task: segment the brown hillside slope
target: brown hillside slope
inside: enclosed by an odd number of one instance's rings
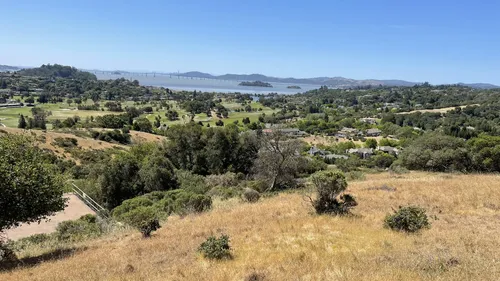
[[[496,175],[450,175],[413,173],[399,178],[390,178],[387,174],[369,175],[367,180],[350,183],[349,189],[358,197],[359,205],[355,211],[356,217],[340,217],[318,216],[311,213],[311,208],[300,194],[284,194],[253,204],[241,204],[236,201],[217,202],[215,209],[202,215],[191,215],[184,218],[173,217],[150,239],[141,239],[138,233],[86,242],[87,247],[75,252],[72,256],[59,260],[49,261],[31,268],[26,268],[0,274],[0,280],[216,280],[496,280],[500,278],[500,177]],[[437,220],[432,219],[432,228],[417,235],[407,235],[384,229],[382,225],[384,216],[394,207],[415,203],[424,206]],[[215,262],[205,260],[196,253],[197,246],[210,234],[226,233],[230,236],[234,254],[234,260]],[[247,279],[252,274],[266,279]]]
[[[0,127],[0,133],[5,132],[15,134],[35,135],[39,141],[39,147],[53,151],[56,154],[65,158],[72,159],[71,154],[64,151],[64,148],[58,147],[53,144],[55,138],[75,138],[78,142],[78,147],[85,150],[91,149],[96,150],[115,148],[127,149],[130,147],[128,146],[116,143],[111,143],[90,138],[77,136],[70,133],[66,133],[53,131],[31,130],[25,130],[16,128]],[[133,144],[148,142],[161,142],[167,139],[166,137],[138,131],[130,131],[131,140]]]
[[[103,149],[107,149],[115,147],[124,148],[124,149],[128,147],[120,144],[110,143],[103,141],[95,140],[91,138],[84,138],[76,136],[72,134],[50,131],[45,132],[40,130],[26,130],[15,128],[0,128],[0,133],[3,131],[8,133],[15,134],[35,135],[39,141],[39,147],[45,149],[51,150],[56,154],[63,157],[67,158],[71,158],[71,153],[64,153],[64,148],[58,147],[53,145],[54,139],[59,138],[75,138],[78,142],[78,147],[85,149],[93,149],[98,150]]]

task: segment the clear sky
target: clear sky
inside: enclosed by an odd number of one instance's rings
[[[401,79],[419,82],[428,81],[433,83],[478,82],[500,83],[500,1],[480,0],[476,1],[448,0],[351,0],[309,1],[253,0],[230,1],[185,0],[141,1],[89,0],[73,1],[64,0],[24,1],[0,0],[1,13],[0,20],[0,64],[23,66],[36,66],[46,63],[56,63],[89,69],[162,71],[167,72],[197,70],[214,74],[237,73],[258,73],[281,77],[340,76],[357,79]]]

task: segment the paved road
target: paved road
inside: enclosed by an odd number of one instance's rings
[[[95,212],[91,209],[82,201],[78,197],[72,193],[69,193],[64,195],[65,198],[69,198],[67,203],[68,205],[65,210],[57,213],[49,218],[49,221],[43,221],[39,224],[35,223],[29,224],[24,224],[16,228],[12,229],[6,231],[7,238],[12,240],[16,240],[21,238],[30,236],[34,234],[46,233],[50,233],[54,232],[58,224],[63,221],[71,220],[75,220],[86,214],[95,214]]]

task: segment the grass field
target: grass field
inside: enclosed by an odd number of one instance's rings
[[[263,113],[267,114],[271,114],[276,111],[269,108],[263,107],[260,103],[254,102],[251,103],[252,108],[256,108],[257,109],[262,108],[262,111],[243,112],[239,112],[233,111],[238,108],[242,109],[243,107],[238,103],[229,103],[223,102],[222,105],[230,110],[228,118],[222,118],[221,120],[226,124],[231,124],[235,121],[238,120],[241,125],[242,123],[242,118],[249,117],[251,122],[255,122],[258,121],[258,117]],[[166,110],[162,110],[145,115],[151,122],[154,122],[156,116],[160,115],[161,119],[161,123],[169,125],[178,124],[184,124],[189,122],[189,118],[188,113],[184,110],[180,108],[175,104],[171,103],[171,105],[174,105],[174,109],[179,113],[179,120],[173,121],[168,120],[165,116]],[[206,113],[202,113],[196,115],[194,119],[195,123],[200,121],[204,124],[210,124],[210,126],[214,126],[218,119],[213,112],[212,117],[207,117]]]
[[[449,111],[453,110],[457,107],[447,107],[445,108],[433,109],[429,109],[415,110],[407,112],[400,112],[396,114],[410,114],[418,112],[425,113],[445,113]],[[468,106],[468,105],[464,105],[460,106],[457,106],[463,109],[464,108]],[[479,106],[479,104],[472,104],[474,105],[470,105],[471,106]]]
[[[56,104],[42,104],[37,106],[52,113],[48,118],[48,122],[58,119],[62,120],[71,117],[78,116],[82,119],[92,116],[100,116],[108,114],[119,114],[122,112],[100,111],[95,111],[77,110],[77,106],[73,103],[71,106],[66,103],[58,103]],[[257,121],[259,116],[263,113],[272,114],[274,110],[267,108],[256,102],[252,102],[251,106],[256,109],[263,108],[263,111],[245,112],[235,112],[234,109],[239,108],[243,108],[239,103],[222,103],[226,108],[230,109],[229,117],[222,119],[227,125],[237,120],[241,123],[243,118],[249,117],[252,122]],[[27,116],[32,116],[30,107],[22,107],[20,108],[0,108],[0,123],[8,127],[17,127],[20,114]],[[182,109],[174,102],[169,102],[173,109],[177,111],[179,115],[179,120],[173,121],[168,120],[165,115],[166,110],[153,111],[153,113],[141,115],[153,123],[157,115],[161,117],[161,124],[173,125],[174,124],[183,124],[189,122],[188,113]],[[215,126],[215,122],[219,119],[214,115],[209,119],[205,113],[196,115],[195,122],[201,121],[205,124],[209,123],[211,126]],[[122,107],[129,106],[133,106],[140,107],[149,106],[152,104],[138,105],[131,101],[122,102]],[[104,105],[107,101],[103,101],[99,104]],[[91,104],[91,101],[87,101],[87,104]],[[50,123],[48,127],[50,130]]]
[[[151,239],[143,239],[135,232],[111,236],[77,245],[69,255],[56,255],[37,265],[0,273],[0,281],[35,280],[252,280],[456,280],[498,280],[500,275],[500,240],[498,236],[500,229],[500,175],[464,175],[413,173],[394,178],[386,173],[368,175],[366,180],[349,183],[349,190],[357,197],[359,204],[353,217],[341,217],[319,216],[312,213],[312,209],[301,193],[283,194],[262,200],[255,204],[241,203],[237,200],[217,201],[213,210],[204,214],[170,218]],[[385,215],[398,205],[418,204],[426,208],[431,217],[432,227],[419,234],[410,235],[391,231],[382,227]],[[205,260],[196,253],[197,248],[210,234],[226,233],[230,236],[234,259],[218,262]],[[32,253],[27,251],[19,254],[26,257]]]

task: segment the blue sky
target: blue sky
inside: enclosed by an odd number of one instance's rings
[[[10,1],[0,0],[3,12],[1,17],[0,64],[28,66],[36,66],[45,63],[58,63],[83,68],[160,71],[186,71],[197,70],[214,74],[237,73],[258,73],[282,77],[340,76],[357,79],[402,79],[412,81],[438,83],[471,82],[488,82],[500,84],[500,18],[497,14],[500,9],[500,1],[421,0],[417,1],[394,0],[292,1],[225,1],[194,1],[189,0],[139,1],[90,0],[78,1]]]

